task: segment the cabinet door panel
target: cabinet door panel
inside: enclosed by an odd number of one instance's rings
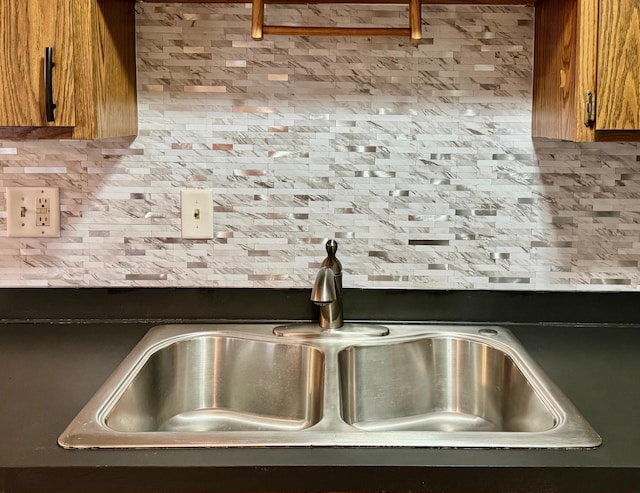
[[[598,78],[597,103],[598,113],[596,122],[597,130],[640,130],[640,0],[600,0],[598,52]]]
[[[74,87],[72,25],[72,0],[1,0],[0,5],[0,126],[74,126],[75,120],[73,93]],[[44,63],[45,47],[53,47],[54,62],[53,75],[54,102],[57,106],[54,123],[46,123],[44,85]]]

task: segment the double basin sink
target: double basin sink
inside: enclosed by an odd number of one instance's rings
[[[371,336],[356,329],[335,334],[276,327],[268,324],[236,325],[164,325],[151,329],[102,386],[58,439],[64,448],[137,448],[276,446],[380,446],[530,448],[575,448],[599,446],[601,439],[507,329],[498,327],[418,325],[387,325],[389,335]]]

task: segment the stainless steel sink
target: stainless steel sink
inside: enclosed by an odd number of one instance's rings
[[[496,327],[424,325],[388,325],[389,335],[374,338],[361,331],[337,337],[321,333],[312,338],[304,331],[286,330],[287,338],[273,335],[284,331],[275,325],[259,324],[251,325],[165,325],[152,329],[126,358],[58,439],[64,448],[132,448],[272,446],[373,446],[565,448],[596,447],[601,440],[570,402],[548,378],[507,329]]]
[[[460,337],[430,337],[412,341],[372,346],[352,346],[339,353],[342,417],[349,424],[359,429],[374,431],[431,431],[454,432],[476,431],[519,432],[542,432],[553,429],[558,419],[552,409],[534,389],[512,358],[503,351],[479,342]]]
[[[317,423],[322,415],[323,353],[313,347],[297,344],[282,344],[230,336],[199,335],[174,342],[153,352],[124,390],[113,406],[105,415],[104,422],[107,427],[120,432],[201,432],[257,430],[262,431],[289,431],[305,429]]]

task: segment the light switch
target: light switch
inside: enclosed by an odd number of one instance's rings
[[[7,237],[60,237],[60,210],[59,189],[55,187],[6,187],[7,215]]]
[[[181,226],[182,238],[187,239],[213,239],[213,191],[210,189],[181,189]]]

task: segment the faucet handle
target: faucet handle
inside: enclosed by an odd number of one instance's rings
[[[331,239],[326,242],[326,246],[327,256],[324,260],[321,265],[324,267],[331,267],[334,272],[340,278],[342,269],[341,262],[336,258],[336,254],[338,246],[336,240]]]
[[[326,250],[329,258],[331,259],[335,259],[335,256],[337,251],[338,245],[336,241],[332,239],[331,239],[326,242]]]

